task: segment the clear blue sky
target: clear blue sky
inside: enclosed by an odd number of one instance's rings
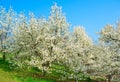
[[[0,0],[0,5],[8,9],[11,5],[15,11],[19,12],[24,10],[27,13],[31,11],[35,13],[35,15],[39,16],[43,16],[47,17],[50,13],[49,14],[51,6],[56,2],[58,6],[62,6],[63,12],[63,14],[64,12],[69,23],[73,26],[75,26],[80,25],[85,27],[85,29],[89,35],[90,36],[95,40],[97,40],[97,37],[96,32],[98,32],[107,24],[114,24],[117,22],[115,21],[120,21],[120,0]]]

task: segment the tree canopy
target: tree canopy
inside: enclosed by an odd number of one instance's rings
[[[106,25],[99,33],[100,36],[97,44],[94,44],[93,40],[89,36],[86,32],[83,26],[76,26],[72,32],[70,30],[70,25],[67,21],[65,16],[62,12],[62,9],[55,4],[55,5],[51,7],[51,10],[50,15],[47,19],[43,17],[39,18],[37,17],[32,13],[30,13],[28,17],[23,13],[16,13],[11,7],[7,12],[4,7],[3,9],[1,6],[0,13],[0,41],[1,43],[0,48],[1,52],[4,52],[3,58],[6,59],[5,57],[8,56],[6,53],[11,53],[11,56],[9,56],[9,61],[13,63],[13,64],[17,64],[18,67],[23,67],[27,65],[40,69],[43,71],[43,75],[50,71],[51,65],[54,63],[56,63],[66,67],[70,70],[70,73],[65,76],[68,78],[73,78],[77,80],[81,79],[80,78],[79,74],[81,73],[85,74],[89,76],[101,76],[106,78],[109,80],[115,80],[119,78],[120,72],[120,23],[116,24],[117,28],[112,25]]]

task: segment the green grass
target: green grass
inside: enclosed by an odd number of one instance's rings
[[[40,70],[36,68],[32,68],[28,70],[26,69],[18,69],[18,70],[16,69],[14,70],[10,68],[11,64],[6,61],[3,61],[1,57],[0,60],[0,82],[74,82],[74,80],[65,81],[59,80],[62,78],[60,77],[65,75],[64,72],[68,70],[63,66],[57,64],[53,64],[52,68],[51,73],[46,73],[48,74],[44,77],[43,78],[42,74],[41,70]]]
[[[0,59],[0,82],[56,82],[54,80],[41,78],[35,78],[31,76],[29,76],[29,72],[25,71],[21,71],[20,73],[20,71],[12,70],[9,68],[9,63],[5,62],[4,61]]]
[[[29,77],[24,77],[16,76],[15,79],[17,82],[55,82],[55,81],[48,79],[49,80],[45,79],[39,78],[40,79],[31,77],[27,76]]]
[[[12,72],[7,72],[3,70],[0,68],[0,82],[55,82],[55,81],[48,79],[49,80],[44,79],[40,79],[27,76],[16,76],[16,73]],[[17,75],[18,75],[18,74],[17,73]]]
[[[71,73],[73,72],[66,67],[62,65],[56,64],[58,63],[53,63],[51,67],[50,73],[47,73],[45,77],[42,76],[42,71],[35,67],[30,68],[29,70],[25,68],[23,69],[12,69],[15,67],[11,68],[11,65],[7,60],[5,61],[2,60],[2,53],[0,53],[0,82],[74,82],[76,81],[72,79],[70,80],[66,80],[66,77],[65,76],[70,73]],[[81,80],[80,82],[96,82],[96,81]],[[99,82],[103,82],[101,78],[97,78],[97,82],[99,80]],[[82,78],[85,79],[85,77]],[[64,80],[63,78],[64,76]]]
[[[49,78],[44,78],[38,77],[40,78],[36,77],[33,77],[34,72],[36,74],[42,73],[41,72],[41,71],[36,68],[32,68],[31,70],[25,70],[27,69],[21,70],[15,70],[10,68],[10,63],[6,62],[8,61],[3,61],[2,58],[2,53],[0,53],[0,82],[56,82],[56,81]]]
[[[0,82],[16,82],[14,79],[14,74],[10,72],[7,72],[3,70],[0,68]]]

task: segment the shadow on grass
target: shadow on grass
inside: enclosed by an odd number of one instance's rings
[[[4,61],[1,57],[0,60],[0,68],[4,70],[4,71],[8,71],[9,72],[13,70],[11,69],[10,68],[10,63],[8,61]]]
[[[30,76],[25,77],[17,76],[14,78],[19,82],[56,82],[56,81],[49,79],[45,79],[41,78],[37,79],[39,78],[28,77]]]

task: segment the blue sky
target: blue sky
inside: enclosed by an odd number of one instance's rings
[[[118,21],[120,21],[120,0],[0,0],[0,5],[8,9],[11,5],[15,11],[19,12],[24,10],[25,12],[26,13],[31,12],[31,11],[35,13],[35,15],[40,16],[38,17],[43,16],[48,17],[50,13],[49,14],[51,6],[56,2],[58,6],[62,6],[63,13],[65,13],[67,20],[72,26],[79,26],[77,25],[84,26],[85,28],[85,29],[89,35],[90,36],[96,41],[98,37],[98,35],[96,35],[96,32],[98,32],[107,24],[114,24]]]

